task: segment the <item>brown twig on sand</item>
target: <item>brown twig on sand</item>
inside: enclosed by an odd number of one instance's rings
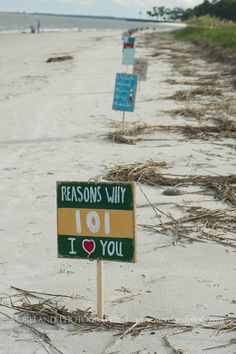
[[[192,207],[186,210],[190,215],[178,219],[168,221],[153,225],[140,225],[141,227],[160,233],[167,233],[167,235],[174,235],[179,241],[183,238],[189,239],[193,241],[200,240],[208,240],[236,249],[236,243],[235,239],[226,234],[230,234],[235,229],[236,209],[234,208],[210,210],[205,208],[196,207]],[[191,233],[196,235],[195,238],[188,235]]]
[[[141,295],[139,292],[138,294],[134,294],[123,296],[125,297],[118,298],[114,300],[112,300],[112,304],[114,305],[119,304],[126,302],[132,301],[134,298]]]
[[[181,349],[177,349],[173,346],[175,345],[172,345],[169,339],[169,336],[174,336],[174,335],[186,332],[186,330],[182,331],[170,334],[171,335],[165,335],[163,338],[168,347],[175,353],[180,354],[185,354],[183,350]],[[187,329],[188,331],[190,330],[188,329]]]
[[[1,314],[9,319],[14,321],[22,326],[26,327],[27,328],[41,339],[52,348],[58,352],[59,354],[63,354],[63,352],[62,352],[52,344],[50,339],[47,334],[44,333],[40,331],[31,325],[28,324],[28,323],[21,321],[20,321],[14,317],[12,317],[1,311],[0,310],[0,314]],[[0,306],[2,306],[1,304]]]
[[[130,333],[132,333],[139,324],[143,322],[144,321],[139,321],[135,323],[130,327],[122,334],[116,339],[107,347],[103,353],[103,354],[107,354],[110,350],[110,349],[116,345],[118,341],[122,340],[124,337]]]
[[[55,294],[43,292],[34,291],[22,289],[14,286],[11,286],[11,288],[21,292],[25,295],[29,295],[36,294],[48,296],[57,297],[69,298],[73,298],[73,296],[67,295]]]
[[[202,349],[204,350],[202,351],[207,351],[216,349],[225,348],[229,346],[234,345],[236,344],[236,339],[231,339],[230,341],[224,344],[212,347]]]
[[[221,331],[235,331],[236,329],[236,319],[232,319],[234,320],[226,320],[222,325],[218,326],[216,333],[217,336]]]

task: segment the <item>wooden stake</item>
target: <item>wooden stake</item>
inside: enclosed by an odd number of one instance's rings
[[[123,118],[122,129],[125,130],[125,111],[123,111]]]
[[[138,90],[140,91],[141,84],[140,77],[138,80]]]
[[[104,317],[104,296],[103,271],[103,261],[101,260],[97,260],[97,316],[101,319],[105,318]]]

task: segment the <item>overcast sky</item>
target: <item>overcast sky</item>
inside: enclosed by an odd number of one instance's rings
[[[140,17],[140,12],[142,12],[142,17],[146,17],[146,11],[151,10],[153,6],[159,6],[174,7],[178,6],[186,8],[189,7],[193,7],[203,2],[203,0],[0,0],[0,11],[40,12],[47,13],[72,14],[108,16],[127,17]]]

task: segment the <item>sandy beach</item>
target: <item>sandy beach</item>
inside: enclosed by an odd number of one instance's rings
[[[1,58],[0,122],[1,210],[0,292],[2,305],[10,304],[8,295],[21,294],[10,286],[33,291],[73,296],[70,298],[59,298],[59,302],[71,309],[90,309],[96,314],[96,261],[57,259],[56,202],[56,181],[86,181],[97,176],[103,177],[115,166],[152,161],[165,163],[159,172],[171,176],[226,176],[236,174],[235,141],[230,135],[196,135],[191,137],[180,131],[178,127],[214,125],[213,118],[235,120],[235,90],[231,85],[229,72],[227,66],[207,62],[188,44],[175,43],[169,37],[151,32],[138,32],[136,57],[149,58],[148,79],[141,83],[137,96],[135,113],[126,113],[126,126],[131,127],[137,124],[177,126],[174,131],[157,129],[148,134],[142,133],[134,144],[119,144],[108,138],[109,134],[121,129],[122,112],[112,111],[112,100],[116,73],[127,70],[121,64],[122,48],[121,31],[81,32],[0,35]],[[142,331],[138,336],[126,335],[106,351],[121,332],[107,331],[69,332],[65,325],[55,327],[42,323],[35,326],[50,337],[51,343],[64,354],[85,353],[89,354],[116,353],[132,354],[204,353],[206,348],[218,347],[208,353],[227,354],[235,353],[235,332],[222,330],[218,334],[212,327],[223,324],[226,318],[236,318],[236,298],[235,225],[221,221],[222,214],[209,226],[205,220],[197,231],[186,233],[185,227],[165,232],[156,232],[140,225],[154,225],[190,215],[189,208],[206,208],[202,211],[231,209],[235,214],[235,205],[202,185],[177,186],[180,193],[171,196],[166,186],[152,186],[141,183],[137,190],[137,222],[138,260],[136,264],[128,263],[104,262],[105,299],[106,317],[116,321],[139,321],[147,316],[164,320],[173,320],[192,328],[177,328],[167,327],[152,331]],[[0,320],[0,354],[42,354],[58,352],[41,338],[2,314]],[[207,75],[215,80],[211,90],[221,90],[209,95],[205,93],[190,97],[193,89],[205,84],[194,85],[194,81],[202,81]],[[49,57],[71,55],[74,59],[62,62],[46,63]],[[181,91],[190,92],[184,100],[172,96]],[[1,306],[0,311],[14,317],[14,311]],[[197,237],[204,227],[205,237]],[[209,239],[213,232],[219,241]]]

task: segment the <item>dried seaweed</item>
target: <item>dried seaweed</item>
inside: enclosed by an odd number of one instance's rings
[[[148,161],[144,163],[136,163],[129,165],[118,165],[108,171],[104,178],[111,181],[134,181],[144,183],[149,182],[148,184],[152,185],[156,185],[155,181],[151,182],[153,175],[155,177],[157,169],[161,167],[165,167],[167,166],[166,162],[158,162]]]
[[[23,320],[26,319],[28,323],[43,323],[50,324],[55,326],[59,324],[62,325],[74,325],[77,330],[85,331],[102,330],[108,331],[111,330],[126,330],[137,323],[135,322],[118,322],[107,320],[102,320],[93,315],[90,309],[84,310],[78,309],[70,311],[64,305],[60,305],[55,301],[49,298],[37,303],[31,303],[28,297],[24,297],[18,305],[11,303],[8,305],[4,305],[0,304],[0,306],[12,309],[16,312],[17,316]],[[134,333],[139,333],[145,330],[157,330],[163,328],[192,328],[191,326],[183,324],[183,325],[173,320],[162,320],[147,316],[137,325]],[[28,290],[27,294],[31,294]]]
[[[192,100],[198,96],[220,96],[222,95],[222,91],[219,89],[214,88],[210,86],[202,87],[201,86],[199,87],[188,91],[184,91],[182,90],[178,91],[174,94],[171,96],[166,97],[166,99],[172,99],[180,101],[191,100]]]
[[[236,231],[236,209],[234,208],[212,210],[198,207],[191,207],[184,212],[189,215],[178,219],[168,216],[170,220],[165,222],[160,221],[158,224],[152,225],[139,225],[142,227],[155,232],[171,235],[175,238],[175,243],[180,241],[183,239],[187,239],[192,241],[203,240],[208,240],[236,249],[236,242],[235,238],[230,236],[230,233]],[[190,234],[196,236],[189,236]]]
[[[170,113],[174,116],[179,116],[187,118],[192,117],[190,118],[195,118],[199,119],[205,117],[210,118],[221,125],[223,121],[222,116],[226,114],[232,114],[233,109],[231,105],[231,100],[227,100],[229,101],[219,102],[215,103],[205,104],[201,106],[197,106],[191,105],[189,101],[186,101],[185,106],[178,109],[167,111],[165,112]],[[215,118],[217,117],[222,117],[220,118]]]
[[[110,352],[110,349],[116,345],[118,341],[124,339],[127,335],[136,336],[145,331],[152,331],[164,329],[177,329],[179,330],[165,336],[165,341],[168,346],[177,353],[184,353],[182,349],[177,349],[169,342],[169,337],[193,330],[195,326],[179,322],[172,319],[168,320],[159,319],[149,316],[135,322],[133,321],[118,322],[107,319],[102,320],[93,315],[89,309],[85,310],[76,309],[71,311],[63,305],[58,304],[56,300],[51,296],[37,303],[30,302],[29,298],[35,294],[43,295],[48,293],[31,292],[27,290],[23,290],[26,295],[20,299],[18,304],[14,304],[9,296],[10,300],[8,305],[0,304],[1,307],[16,311],[14,318],[0,311],[1,314],[23,326],[28,328],[44,342],[57,352],[63,354],[60,350],[53,345],[49,336],[36,328],[32,323],[36,325],[50,324],[58,327],[60,324],[60,329],[67,329],[73,334],[96,331],[117,331],[122,333],[105,349],[104,353]],[[222,330],[235,330],[235,323],[231,321],[224,323],[220,327],[216,328],[212,326],[200,325],[203,329],[217,329],[217,333]],[[21,294],[22,296],[22,289],[19,289]],[[64,295],[57,295],[61,297]]]
[[[173,109],[170,113],[174,116],[179,116],[187,118],[189,117],[196,118],[200,118],[204,117],[207,112],[207,108],[205,107],[198,108],[194,107],[190,107],[189,105],[186,105],[186,107],[174,110]]]
[[[132,145],[136,144],[137,140],[138,141],[142,139],[135,139],[131,137],[139,135],[141,134],[148,133],[155,131],[155,126],[149,125],[145,123],[139,122],[135,123],[132,127],[128,127],[124,129],[121,129],[111,133],[108,133],[107,137],[114,142],[119,143],[132,144]]]
[[[63,55],[65,56],[61,56],[51,57],[46,60],[46,63],[61,62],[71,60],[73,60],[73,56],[69,55]]]
[[[136,122],[133,126],[118,130],[107,134],[108,139],[118,143],[124,143],[133,145],[140,141],[145,139],[141,137],[135,139],[132,137],[147,134],[151,134],[157,131],[165,131],[184,134],[188,139],[200,139],[207,140],[210,138],[220,139],[227,138],[236,138],[236,125],[232,120],[213,117],[211,118],[214,122],[214,125],[209,125],[205,126],[201,125],[197,126],[187,125],[149,125],[145,123],[141,122]],[[206,111],[207,112],[211,109],[210,107],[200,108],[190,108],[188,105],[184,108],[172,111],[170,112],[174,115],[187,116],[201,119]]]
[[[137,122],[139,123],[135,123],[132,127],[127,128],[122,131],[124,136],[136,136],[147,132],[154,131],[156,128],[156,126],[150,125],[147,124],[142,122]]]
[[[218,139],[229,138],[236,138],[236,126],[234,122],[230,120],[214,119],[217,125],[207,126],[199,126],[183,125],[185,126],[174,125],[166,126],[168,125],[158,126],[154,127],[160,131],[165,131],[178,133],[178,131],[190,139],[205,139],[214,138]]]
[[[222,79],[221,79],[217,76],[214,77],[214,74],[212,78],[205,78],[200,76],[200,78],[196,78],[195,80],[183,80],[167,79],[162,82],[172,85],[177,85],[196,86],[205,86],[210,87],[208,86],[223,87],[230,87],[230,84],[228,84]]]
[[[137,140],[135,139],[126,138],[123,134],[123,132],[122,131],[118,131],[116,132],[110,133],[107,135],[108,139],[109,139],[116,143],[120,144],[124,144],[135,145]]]
[[[153,186],[160,186],[199,185],[207,185],[217,183],[221,184],[226,183],[236,183],[236,175],[222,176],[198,176],[198,175],[179,177],[170,177],[167,175],[163,175],[157,172],[161,167],[165,167],[167,166],[166,162],[157,162],[150,161],[143,163],[136,163],[128,165],[118,165],[108,171],[105,177],[108,180],[115,181],[113,180],[122,181],[134,181],[147,184]]]
[[[149,161],[145,163],[137,163],[129,165],[119,165],[112,168],[107,172],[104,178],[111,181],[134,181],[153,186],[173,186],[171,187],[181,186],[196,185],[211,189],[215,191],[218,198],[221,200],[227,201],[233,205],[236,205],[236,187],[233,185],[236,184],[236,175],[222,176],[207,176],[196,175],[180,177],[175,177],[161,174],[159,170],[162,167],[166,167],[166,162],[155,162]]]
[[[150,133],[154,132],[157,128],[156,126],[145,124],[147,123],[137,122],[139,123],[135,123],[132,127],[126,127],[128,128],[118,130],[107,134],[108,139],[112,140],[113,142],[120,143],[132,144],[132,145],[136,144],[137,140],[138,141],[143,139],[139,138],[134,139],[133,137],[138,135]]]

